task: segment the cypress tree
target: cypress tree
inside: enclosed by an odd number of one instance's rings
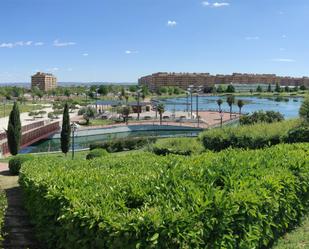
[[[64,107],[63,116],[62,128],[61,133],[61,149],[63,153],[67,154],[68,150],[69,152],[70,138],[71,130],[69,112],[69,107],[67,103],[66,103]]]
[[[9,150],[12,155],[17,155],[20,147],[21,135],[21,127],[20,114],[17,102],[14,102],[13,108],[10,114],[9,119],[8,127],[6,133],[7,131],[7,138]]]

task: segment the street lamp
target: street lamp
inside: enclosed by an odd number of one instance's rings
[[[142,89],[138,89],[137,92],[137,116],[138,114],[137,118],[139,121],[140,117],[140,94],[142,91]]]
[[[204,86],[199,86],[195,88],[196,96],[196,113],[198,124],[197,122],[198,129],[199,127],[199,108],[198,103],[199,105],[198,101],[199,103],[198,97],[199,99],[199,92],[201,92],[203,87]]]
[[[192,94],[194,89],[194,85],[189,85],[188,89],[187,89],[190,94],[191,98],[191,114],[190,115],[192,120],[193,111],[192,107],[193,109],[193,95]]]
[[[75,132],[76,132],[78,127],[76,123],[74,121],[71,125],[72,135],[72,161],[74,158],[74,152],[75,146],[74,142],[75,142],[74,140],[75,136]]]

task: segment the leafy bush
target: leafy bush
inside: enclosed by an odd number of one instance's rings
[[[165,139],[161,139],[156,142],[153,147],[152,150],[155,154],[160,155],[175,154],[182,155],[186,155],[197,154],[202,152],[204,148],[200,141],[199,141],[195,138],[169,138]]]
[[[102,143],[98,143],[92,144],[90,146],[90,150],[96,149],[97,148],[101,148],[106,150],[111,153],[114,152],[118,152],[125,151],[134,150],[142,148],[150,143],[152,143],[156,141],[156,139],[154,138],[133,138],[127,137],[129,138],[116,139],[107,141]]]
[[[131,156],[110,157],[89,161],[72,161],[56,159],[39,159],[25,164],[20,173],[20,183],[24,192],[26,207],[37,230],[37,235],[51,248],[172,248],[204,248],[208,249],[231,248],[266,248],[280,235],[299,222],[301,217],[308,208],[309,186],[309,144],[279,145],[262,150],[229,150],[219,153],[210,152],[194,157],[170,156],[162,157],[147,153],[135,154]]]
[[[307,96],[302,104],[302,105],[299,111],[300,116],[304,119],[303,120],[309,124],[309,97]]]
[[[4,191],[2,190],[0,190],[0,246],[2,249],[2,242],[4,239],[4,230],[3,232],[5,216],[5,211],[7,207],[7,199]]]
[[[285,142],[290,143],[307,142],[309,143],[309,127],[307,126],[302,126],[295,128],[289,131],[285,139]]]
[[[30,155],[20,154],[15,156],[9,160],[9,169],[10,173],[14,175],[18,175],[21,167],[26,161],[31,160],[34,158],[32,155]]]
[[[300,122],[299,120],[290,120],[286,121],[268,124],[264,123],[260,123],[252,125],[248,125],[236,127],[227,127],[220,129],[214,129],[206,131],[200,134],[200,138],[205,148],[211,150],[216,151],[220,151],[227,148],[231,147],[236,148],[245,148],[254,149],[261,148],[278,144],[285,141],[284,139],[290,130],[299,126]]]
[[[109,154],[106,150],[98,148],[99,149],[95,149],[91,151],[87,154],[86,159],[88,160],[100,157],[104,157],[108,155]]]
[[[241,116],[240,119],[240,124],[245,125],[253,124],[258,123],[267,123],[280,122],[284,120],[284,116],[279,112],[271,111],[257,111],[250,115]]]

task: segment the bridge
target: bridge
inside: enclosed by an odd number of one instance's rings
[[[21,148],[27,147],[28,146],[42,139],[47,138],[56,132],[59,131],[60,127],[60,123],[59,121],[55,122],[51,122],[48,120],[44,120],[46,121],[41,121],[22,126]],[[1,134],[0,132],[0,148],[2,156],[5,155],[9,154],[9,150],[7,140],[7,136],[6,132],[2,132]]]

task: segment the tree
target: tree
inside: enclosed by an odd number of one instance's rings
[[[40,90],[36,92],[36,96],[40,99],[41,102],[41,100],[44,95],[44,93]]]
[[[235,101],[235,99],[233,95],[231,95],[227,97],[227,102],[230,108],[230,119],[232,116],[232,107]]]
[[[17,102],[14,102],[13,108],[10,114],[9,119],[8,127],[6,132],[7,134],[7,138],[9,150],[12,155],[17,155],[19,151],[21,138],[21,127],[20,114]]]
[[[121,113],[122,115],[125,123],[128,125],[128,116],[130,115],[131,111],[130,107],[126,106],[124,106],[123,108],[122,106]]]
[[[280,91],[281,93],[281,89],[279,83],[276,83],[275,91],[279,93]]]
[[[217,103],[219,107],[219,111],[221,112],[221,106],[223,103],[222,99],[218,99],[217,102]]]
[[[98,88],[98,93],[103,96],[106,96],[108,93],[108,89],[106,85],[100,85],[99,90]]]
[[[63,116],[62,128],[61,133],[61,148],[62,152],[66,155],[67,154],[69,150],[70,140],[71,129],[69,113],[69,106],[67,102],[64,107]]]
[[[305,85],[301,85],[299,89],[302,91],[305,91],[307,89]]]
[[[259,84],[256,90],[258,92],[262,92],[263,90],[261,86]]]
[[[227,93],[234,93],[235,91],[235,90],[234,86],[230,84],[230,86],[229,84],[226,90]]]
[[[224,91],[223,87],[221,86],[223,85],[220,85],[218,86],[216,91],[219,93],[223,93]]]
[[[285,86],[284,90],[286,91],[284,92],[289,92],[290,90],[291,89],[287,86]]]
[[[267,92],[272,92],[272,87],[270,83],[268,86]]]
[[[309,96],[307,96],[302,104],[300,109],[299,112],[301,118],[308,124],[309,124]]]
[[[69,98],[71,94],[70,89],[66,88],[68,89],[65,89],[64,94],[67,98]]]
[[[237,105],[239,109],[239,113],[241,116],[241,111],[244,105],[245,105],[244,101],[240,99],[240,100],[237,101]]]
[[[159,105],[158,103],[157,110],[160,116],[160,125],[162,125],[162,116],[165,111],[165,107],[164,104],[160,103]]]

